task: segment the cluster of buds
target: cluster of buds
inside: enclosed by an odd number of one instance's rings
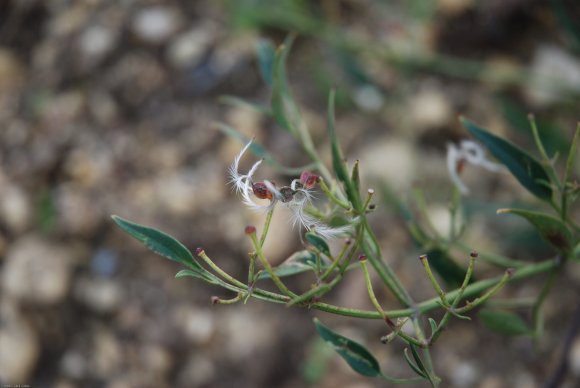
[[[320,180],[319,176],[306,170],[301,174],[299,179],[295,179],[287,186],[282,186],[278,188],[274,182],[269,180],[254,181],[254,175],[263,160],[256,161],[246,174],[240,174],[239,169],[239,162],[251,144],[250,140],[236,157],[229,169],[230,181],[237,193],[241,194],[243,203],[253,210],[262,211],[271,211],[279,203],[290,210],[292,214],[292,221],[294,226],[299,225],[309,231],[313,231],[325,238],[333,238],[346,233],[351,230],[350,226],[335,228],[329,226],[306,212],[306,207],[311,204],[313,197],[313,189]],[[266,204],[256,202],[254,198],[269,200]]]

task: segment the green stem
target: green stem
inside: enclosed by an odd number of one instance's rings
[[[433,344],[438,338],[447,324],[450,320],[453,314],[452,315],[451,311],[455,310],[460,301],[463,297],[466,289],[472,276],[476,258],[477,258],[477,254],[474,252],[470,255],[470,259],[467,271],[462,284],[456,296],[451,305],[447,310],[440,322],[437,326],[436,330],[431,334],[431,338],[429,340],[429,345]]]
[[[446,298],[445,293],[440,286],[431,270],[428,259],[427,255],[421,255],[420,260],[429,279],[433,287],[439,296],[443,305],[447,307],[450,306]]]
[[[520,268],[525,266],[526,264],[523,262],[507,258],[498,254],[482,252],[478,252],[478,258],[486,262],[500,267],[511,268]],[[453,244],[464,252],[468,253],[472,251],[472,248],[466,244],[459,241],[457,241]]]
[[[580,121],[577,126],[575,134],[572,141],[566,164],[563,180],[563,188],[561,192],[561,217],[563,221],[566,221],[567,215],[567,200],[568,196],[567,194],[566,185],[568,182],[574,166],[574,161],[576,156],[578,145],[580,141]]]
[[[288,289],[278,276],[274,271],[272,267],[264,255],[261,247],[257,239],[256,233],[250,233],[250,237],[258,258],[270,276],[272,280],[282,293],[292,298],[296,297],[297,295]]]
[[[319,183],[319,186],[325,195],[334,203],[344,209],[348,211],[352,210],[352,208],[350,204],[338,198],[333,192],[326,184],[325,180],[321,179]]]
[[[452,313],[458,314],[462,314],[466,312],[470,311],[480,305],[486,301],[498,292],[509,280],[513,273],[513,269],[507,269],[504,274],[501,278],[499,282],[490,289],[482,296],[477,298],[470,302],[468,301],[464,307],[452,310],[451,309]]]
[[[559,190],[562,190],[562,185],[559,179],[555,170],[552,162],[547,154],[540,137],[536,121],[533,115],[530,114],[528,117],[532,131],[535,143],[540,153],[543,163],[547,169],[548,174],[553,183],[557,186]]]
[[[263,230],[260,239],[260,247],[263,247],[268,233],[272,218],[275,207],[274,207],[268,211],[266,217]]]
[[[548,278],[544,284],[540,293],[532,308],[532,314],[534,333],[534,340],[537,341],[543,331],[543,326],[542,307],[545,300],[554,285],[555,280],[556,280],[559,268],[555,267],[550,273]]]

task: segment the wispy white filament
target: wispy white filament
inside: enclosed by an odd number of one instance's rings
[[[478,144],[470,140],[462,140],[458,146],[448,142],[447,149],[447,167],[452,181],[462,194],[465,195],[469,194],[469,190],[460,178],[457,166],[460,162],[465,161],[472,165],[479,166],[491,172],[498,172],[504,169],[503,165],[489,161],[486,157],[484,149]]]
[[[255,211],[268,211],[272,209],[279,203],[290,210],[292,215],[291,219],[293,226],[298,225],[308,231],[314,231],[321,236],[328,239],[332,239],[345,234],[352,230],[350,225],[337,228],[332,228],[313,216],[306,213],[305,207],[309,205],[314,197],[312,190],[302,187],[300,180],[294,179],[291,183],[290,189],[293,191],[291,199],[285,198],[282,192],[270,181],[264,179],[263,184],[273,196],[269,204],[261,204],[256,202],[254,198],[253,183],[253,178],[262,160],[257,161],[246,174],[239,173],[239,164],[242,157],[253,142],[249,141],[235,158],[232,164],[228,169],[230,178],[229,182],[233,185],[234,190],[242,196],[242,202],[251,209]]]

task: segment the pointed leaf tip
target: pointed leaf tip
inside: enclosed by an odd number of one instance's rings
[[[137,224],[115,215],[111,217],[117,225],[127,233],[142,243],[148,248],[159,255],[190,267],[201,268],[197,262],[195,262],[191,253],[183,244],[171,236],[156,229]]]
[[[354,341],[336,333],[326,326],[322,324],[319,320],[315,318],[314,321],[316,329],[321,337],[328,343],[333,346],[334,350],[344,359],[355,372],[368,377],[377,377],[382,375],[378,362],[375,358],[366,348]]]

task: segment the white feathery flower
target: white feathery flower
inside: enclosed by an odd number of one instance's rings
[[[472,165],[479,166],[491,172],[498,172],[504,169],[503,165],[489,161],[486,157],[484,149],[476,142],[469,140],[462,140],[458,146],[448,142],[447,149],[447,166],[450,177],[454,184],[464,196],[465,195],[469,194],[469,190],[465,184],[462,181],[459,175],[463,167],[463,163],[467,162]]]
[[[322,237],[331,239],[352,231],[350,225],[337,228],[333,228],[311,215],[306,213],[305,207],[311,203],[314,197],[312,189],[319,180],[319,176],[307,171],[302,173],[300,179],[294,179],[289,186],[277,188],[275,184],[268,180],[254,182],[253,177],[263,160],[257,161],[246,174],[240,174],[239,169],[240,160],[251,144],[250,140],[236,157],[228,170],[230,177],[230,182],[234,187],[235,191],[241,194],[243,203],[255,211],[270,211],[279,203],[291,211],[293,226],[299,225],[308,231],[314,231]],[[259,204],[254,198],[269,200],[269,204]]]

